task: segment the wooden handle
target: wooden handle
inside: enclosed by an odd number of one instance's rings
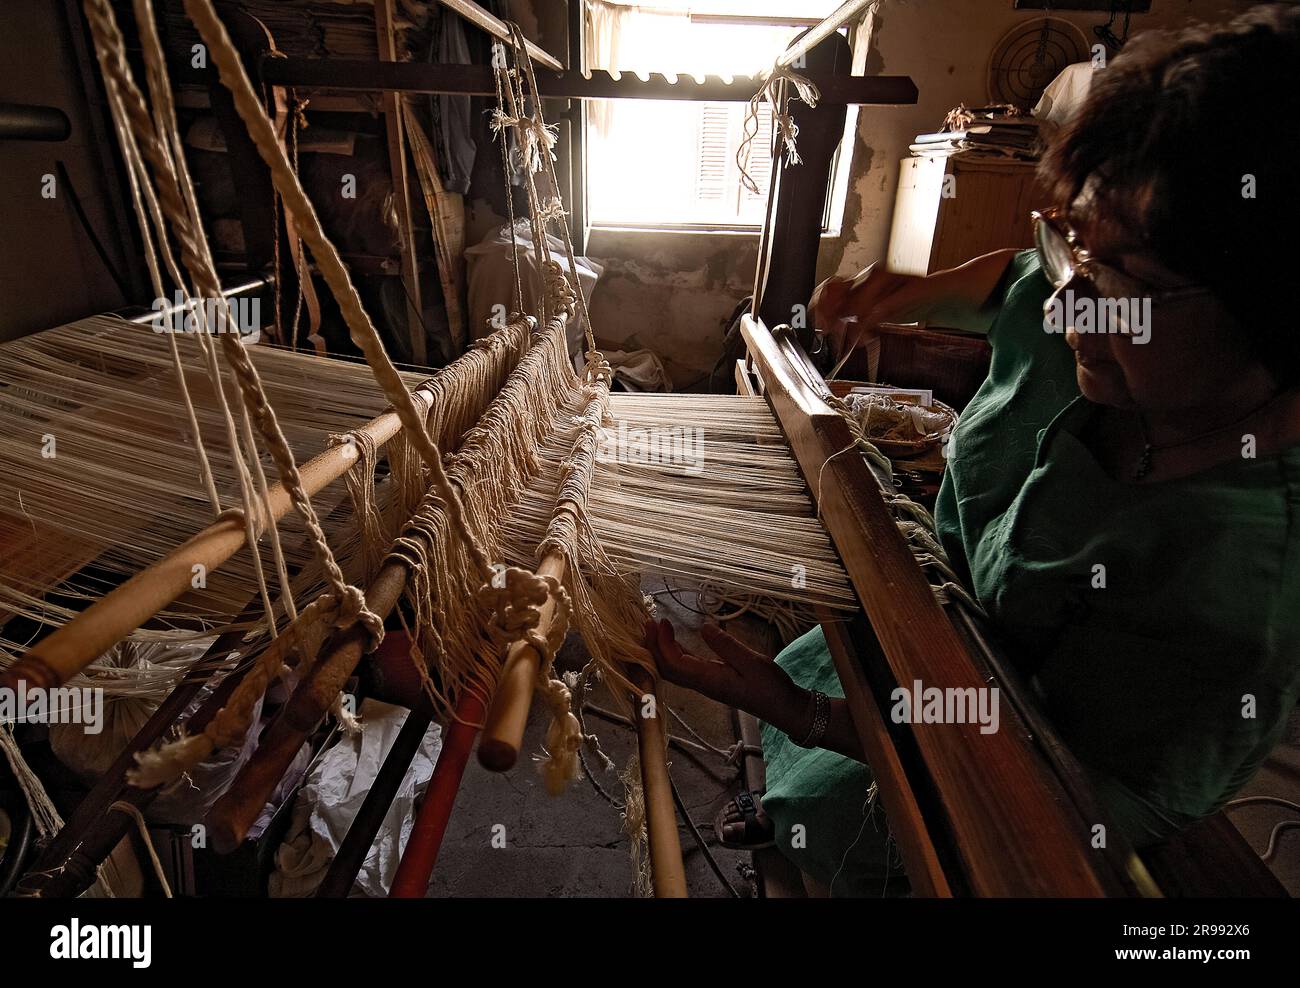
[[[521,640],[510,647],[503,672],[478,748],[479,763],[492,772],[508,771],[516,763],[521,748],[542,659],[535,648]],[[563,553],[554,550],[544,558],[536,575],[564,581],[567,565]],[[554,600],[548,600],[542,607],[537,631],[544,637],[549,633],[554,617]]]
[[[676,814],[665,755],[666,737],[657,696],[650,675],[640,668],[628,667],[628,678],[642,693],[642,697],[653,697],[654,717],[643,716],[645,706],[644,699],[637,699],[634,717],[637,729],[640,767],[654,893],[656,898],[684,898],[688,896]]]

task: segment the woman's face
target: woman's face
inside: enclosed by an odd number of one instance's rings
[[[1120,233],[1074,218],[1075,230],[1094,258],[1106,266],[1092,279],[1077,277],[1052,295],[1064,316],[1066,342],[1075,352],[1079,390],[1092,402],[1117,408],[1168,411],[1201,407],[1230,391],[1231,384],[1257,363],[1241,343],[1235,322],[1214,295],[1208,292],[1163,299],[1160,294],[1193,286],[1163,265],[1149,249],[1126,241]]]

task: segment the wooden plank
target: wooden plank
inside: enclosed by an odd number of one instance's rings
[[[876,0],[847,0],[843,4],[792,44],[777,60],[777,65],[788,68],[794,65],[797,69],[802,63],[802,59],[810,50],[856,18],[862,16]]]
[[[761,323],[745,316],[741,328],[772,408],[784,431],[878,639],[894,681],[910,688],[918,679],[924,687],[980,689],[990,686],[945,615],[887,510],[862,456],[836,456],[853,444],[843,419],[829,408]],[[1003,705],[1001,730],[983,735],[978,724],[915,724],[906,726],[939,796],[942,821],[969,891],[978,896],[1101,896],[1125,891],[1106,858],[1090,848],[1088,824],[1077,815],[1014,712]]]
[[[829,614],[818,613],[825,637],[866,757],[879,790],[879,797],[903,859],[904,867],[914,895],[932,897],[949,897],[953,894],[914,791],[865,676],[862,656],[846,625]],[[883,660],[876,645],[877,652],[870,658],[874,661]]]
[[[508,43],[512,41],[510,29],[506,23],[493,15],[471,0],[438,0],[445,6],[470,23],[480,28],[499,40]],[[532,41],[525,40],[526,49],[530,58],[540,65],[553,70],[561,70],[565,68],[561,62]]]
[[[422,312],[419,270],[415,246],[403,120],[399,95],[388,90],[381,98],[393,187],[394,203],[398,221],[401,258],[401,278],[406,294],[411,359],[416,365],[426,366],[428,362],[428,342],[422,319]],[[397,50],[393,25],[394,17],[393,0],[375,0],[374,5],[380,60],[387,62],[397,62]]]
[[[1287,890],[1227,817],[1221,812],[1194,823],[1179,834],[1160,844],[1144,850],[1142,856],[1164,893],[1171,898],[1288,898]]]
[[[263,59],[260,68],[262,80],[268,84],[332,92],[388,90],[411,93],[495,95],[495,74],[491,66],[291,57]],[[589,77],[573,69],[560,72],[542,71],[537,74],[538,91],[545,98],[588,99],[642,99],[748,103],[764,82],[755,76],[707,77],[701,82],[691,76],[648,73],[644,79],[630,73],[616,75],[604,70],[593,70]],[[917,88],[908,76],[850,76],[810,70],[800,73],[820,89],[819,106],[849,105],[909,105],[917,103]]]

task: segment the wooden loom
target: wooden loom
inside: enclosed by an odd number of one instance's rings
[[[860,456],[836,456],[853,443],[843,419],[824,401],[824,386],[793,340],[750,317],[744,324],[750,371],[810,490],[864,612],[849,626],[829,618],[823,626],[915,892],[933,895],[1102,895],[1152,891],[1153,886],[1134,856],[1113,837],[1104,850],[1091,849],[1091,826],[1101,819],[1074,767],[968,617],[941,608],[886,509],[877,478]],[[488,715],[479,759],[503,770],[516,760],[539,658],[534,648],[515,646],[491,712],[468,697],[451,729],[393,894],[422,895],[475,734],[469,725]],[[214,569],[244,544],[240,526],[218,522],[127,583],[0,675],[0,684],[56,685],[73,669],[45,661],[70,634],[80,656],[92,658],[186,589],[196,559]],[[153,793],[121,786],[134,753],[150,746],[199,694],[205,680],[197,674],[184,678],[46,849],[27,890],[53,896],[80,891],[132,821],[108,809],[117,801],[146,806]],[[780,166],[760,266],[756,311],[781,313],[812,291],[808,241],[808,204],[825,195],[825,174],[837,134],[834,118],[799,110],[804,167]],[[215,842],[232,847],[362,656],[364,636],[356,629],[334,636],[211,821]],[[972,726],[899,726],[888,721],[882,704],[892,684],[917,680],[947,686],[986,686],[992,677],[1016,698],[1017,713],[999,734],[984,737]],[[658,721],[641,719],[638,725],[656,894],[684,895],[684,881]],[[343,894],[381,817],[367,801],[322,891]],[[409,720],[372,795],[382,809],[430,717],[419,710]],[[356,446],[345,444],[318,455],[302,468],[314,494],[324,489],[356,463]],[[401,563],[387,562],[369,583],[366,599],[382,615],[393,609],[408,575]],[[216,713],[243,673],[236,668],[186,721],[197,731]],[[444,410],[433,418],[449,445],[471,425],[481,409]],[[382,413],[361,428],[381,445],[398,434],[394,414]],[[215,657],[237,646],[242,633],[232,630],[211,647]],[[93,558],[93,550],[72,546],[60,569]],[[833,40],[813,56],[843,57]],[[508,374],[507,346],[493,374]],[[554,574],[563,563],[548,557],[541,570]],[[280,490],[277,511],[288,509]]]

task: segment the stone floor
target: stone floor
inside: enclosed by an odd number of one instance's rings
[[[490,774],[471,759],[429,889],[429,896],[532,897],[623,897],[633,893],[633,873],[628,840],[622,830],[621,812],[597,792],[590,779],[576,783],[561,797],[550,797],[534,765],[526,762],[522,760],[511,773]],[[673,745],[669,753],[671,773],[688,811],[727,879],[742,897],[753,895],[749,855],[716,846],[711,823],[718,810],[738,789],[738,771],[714,753]],[[710,744],[726,750],[737,737],[730,711],[698,694],[666,685],[662,699]],[[691,897],[728,896],[686,827],[678,825]],[[621,772],[636,747],[634,730],[588,713],[587,728],[600,736],[602,746]],[[706,649],[696,633],[702,618],[664,594],[658,596],[661,614],[674,622],[680,639],[690,652]],[[532,754],[541,747],[548,718],[535,703],[523,749]],[[625,795],[616,771],[605,772],[593,764],[594,780],[612,798],[621,803]],[[571,639],[558,659],[562,668],[576,668],[586,655],[580,643]],[[590,703],[608,710],[616,708],[608,691],[599,686],[591,692]],[[670,718],[671,735],[693,741],[683,725]]]

